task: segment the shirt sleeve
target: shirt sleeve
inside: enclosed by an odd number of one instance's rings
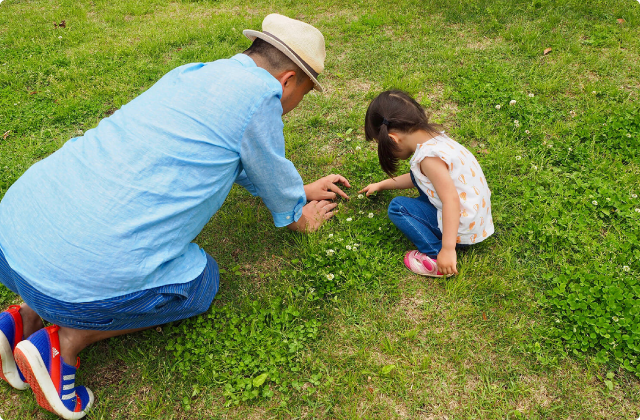
[[[292,162],[285,158],[285,153],[282,116],[282,108],[279,96],[276,92],[272,92],[264,97],[257,105],[248,122],[241,141],[240,150],[240,156],[246,178],[253,186],[256,193],[263,201],[271,213],[276,227],[286,226],[298,220],[302,214],[302,208],[306,203],[306,198],[303,181]]]
[[[256,188],[251,182],[248,178],[245,171],[243,170],[237,177],[235,181],[235,183],[243,187],[250,193],[254,196],[258,196]]]

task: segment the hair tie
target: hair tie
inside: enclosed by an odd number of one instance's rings
[[[384,125],[386,125],[388,128],[389,124],[389,121],[385,118],[383,118],[383,120],[381,124]]]

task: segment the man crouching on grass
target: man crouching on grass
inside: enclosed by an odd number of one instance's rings
[[[322,33],[305,23],[272,13],[263,20],[262,31],[243,31],[254,43],[244,52],[229,59],[180,66],[167,74],[152,87],[81,137],[69,140],[60,150],[32,166],[12,185],[0,203],[0,281],[26,302],[0,313],[0,377],[19,390],[30,386],[42,407],[66,419],[82,418],[95,399],[90,390],[74,384],[79,352],[94,342],[200,314],[208,309],[219,287],[219,273],[216,261],[192,241],[221,206],[235,181],[262,199],[272,215],[276,226],[309,233],[333,216],[335,195],[349,198],[335,183],[350,184],[340,175],[330,175],[306,186],[291,162],[285,158],[282,115],[294,109],[311,89],[323,90],[316,78],[324,70],[325,48]],[[43,319],[54,324],[44,329]]]

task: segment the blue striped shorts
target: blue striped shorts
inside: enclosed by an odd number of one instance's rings
[[[45,320],[53,324],[76,329],[99,330],[120,330],[150,327],[194,316],[207,311],[219,287],[219,271],[216,261],[207,253],[207,264],[201,275],[190,282],[166,285],[107,299],[83,303],[73,303],[61,301],[46,295],[35,289],[10,267],[0,248],[0,282],[23,299],[26,304]]]

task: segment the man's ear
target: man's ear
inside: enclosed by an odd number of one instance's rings
[[[281,72],[276,78],[281,84],[283,92],[284,93],[286,88],[291,86],[292,84],[295,85],[296,81],[296,72],[292,70]]]

